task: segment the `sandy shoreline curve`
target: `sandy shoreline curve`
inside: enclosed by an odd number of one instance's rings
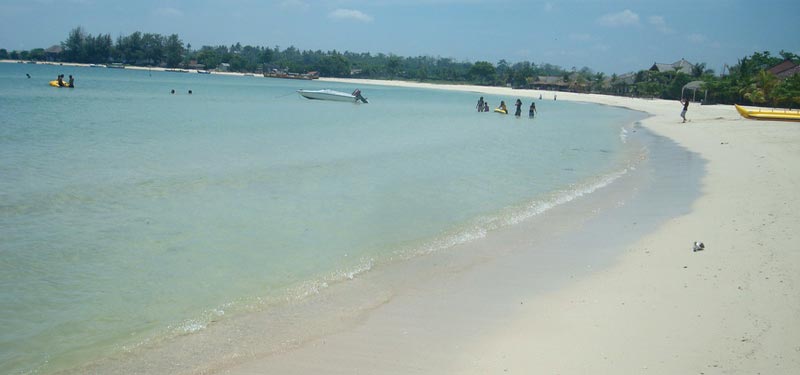
[[[702,178],[702,195],[693,204],[690,213],[673,218],[616,252],[620,256],[554,290],[530,292],[531,297],[509,306],[484,306],[486,297],[500,292],[495,287],[525,288],[485,279],[487,275],[503,275],[504,262],[480,264],[489,271],[479,274],[471,269],[459,273],[458,280],[444,279],[447,285],[433,283],[420,290],[404,290],[405,295],[384,297],[366,314],[344,324],[346,328],[302,343],[291,349],[263,356],[247,352],[218,368],[188,363],[170,363],[187,373],[220,374],[710,374],[800,374],[800,193],[800,123],[745,120],[729,105],[689,106],[688,123],[680,123],[681,104],[676,101],[481,86],[419,83],[400,81],[320,78],[319,82],[343,83],[362,90],[370,100],[369,85],[391,86],[476,93],[473,105],[482,94],[504,99],[509,105],[521,97],[524,110],[533,98],[542,112],[549,100],[564,100],[622,107],[650,114],[640,125],[657,135],[668,138],[705,160],[706,175]],[[472,302],[475,308],[451,317],[453,302]],[[502,320],[490,320],[483,311],[505,309]],[[692,241],[703,241],[706,247],[701,252],[692,252]],[[171,368],[156,366],[156,373],[174,373]],[[515,247],[527,246],[524,232]],[[139,367],[129,373],[155,373]],[[338,322],[338,315],[325,318]],[[298,323],[297,330],[309,329]]]
[[[510,373],[525,374],[800,374],[800,247],[798,201],[800,182],[800,123],[744,120],[731,105],[691,106],[688,112],[689,123],[681,124],[679,102],[584,94],[475,86],[427,84],[392,81],[320,79],[324,81],[354,84],[368,94],[368,84],[465,91],[502,97],[510,104],[518,98],[569,100],[624,107],[651,114],[641,125],[701,156],[707,162],[701,197],[695,201],[689,214],[673,218],[624,249],[611,266],[596,271],[565,286],[525,301],[504,321],[491,323],[492,330],[471,330],[468,338],[455,332],[451,338],[436,337],[441,353],[412,350],[415,340],[432,339],[417,327],[405,327],[395,336],[393,324],[413,316],[424,327],[449,318],[399,300],[390,313],[373,312],[362,327],[324,337],[295,350],[247,362],[220,371],[226,374],[296,373],[431,374],[437,373],[470,374]],[[484,323],[478,311],[453,326]],[[693,253],[691,244],[697,240],[705,242],[705,250]],[[492,291],[472,290],[476,298]]]

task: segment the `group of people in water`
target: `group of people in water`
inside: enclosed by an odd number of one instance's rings
[[[489,107],[488,102],[485,101],[483,97],[480,97],[476,106],[478,112],[489,112]],[[515,103],[516,110],[515,111],[515,116],[520,117],[523,103],[520,99],[517,99]],[[504,114],[508,114],[508,109],[504,101],[501,101],[500,105],[494,110]],[[537,111],[536,107],[535,102],[531,102],[529,109],[529,118],[534,118]]]
[[[67,83],[64,80],[64,74],[60,74],[59,76],[58,74],[57,80],[58,86],[63,87],[70,87],[70,88],[74,87],[74,79],[72,75],[69,75],[69,79]]]

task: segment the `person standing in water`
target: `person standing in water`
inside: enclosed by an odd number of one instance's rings
[[[680,115],[683,119],[683,123],[685,123],[687,121],[686,116],[686,114],[688,110],[689,103],[688,98],[684,99],[682,98],[680,102],[683,104],[683,108],[681,113]]]
[[[73,88],[74,88],[74,79],[72,75],[69,75],[68,87]]]
[[[506,105],[504,101],[501,101],[501,103],[499,107],[497,108],[499,109],[505,114],[507,114],[508,113]]]
[[[534,118],[537,110],[536,109],[535,102],[532,102],[529,108],[529,118]]]
[[[521,111],[522,101],[518,98],[515,103],[516,110],[515,111],[515,115],[516,117],[520,117],[521,115]]]
[[[483,112],[484,106],[484,98],[481,96],[479,99],[476,107],[477,107],[478,112]]]

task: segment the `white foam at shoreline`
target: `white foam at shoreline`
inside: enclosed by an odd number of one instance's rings
[[[277,303],[292,303],[316,296],[333,285],[353,280],[359,276],[371,271],[378,265],[388,262],[406,260],[439,252],[464,244],[485,238],[491,232],[509,226],[517,225],[536,216],[542,215],[557,207],[574,201],[608,186],[635,169],[639,162],[646,157],[647,149],[643,148],[620,169],[582,182],[570,184],[567,188],[553,192],[542,198],[537,198],[514,208],[510,208],[494,216],[478,218],[464,229],[455,231],[433,239],[419,246],[396,251],[387,259],[362,258],[355,266],[335,270],[319,278],[302,282],[295,286],[287,289],[280,298],[257,298],[256,306],[249,306],[247,302],[237,304],[236,310],[252,311],[254,309],[259,310]],[[207,317],[200,320],[189,320],[183,324],[182,334],[195,333],[207,328],[212,321]],[[212,311],[221,311],[223,315],[225,310],[221,307]],[[235,304],[227,303],[224,308],[230,308]],[[624,126],[621,131],[628,135]]]
[[[601,177],[597,180],[584,185],[573,185],[571,188],[556,194],[552,198],[545,200],[537,200],[528,205],[527,209],[508,218],[503,224],[508,225],[517,224],[534,216],[539,215],[557,206],[570,202],[583,196],[594,192],[611,184],[618,179],[628,173],[629,169],[626,168]]]
[[[553,193],[547,197],[533,200],[524,205],[522,209],[512,209],[508,212],[497,216],[480,218],[468,228],[433,240],[419,247],[397,252],[395,260],[406,260],[439,252],[467,243],[485,238],[490,232],[507,226],[516,225],[536,216],[544,214],[556,207],[573,201],[612,184],[635,168],[631,166],[596,178],[584,183],[574,184],[567,188]],[[258,310],[283,300],[284,303],[292,303],[316,296],[335,284],[350,281],[374,269],[377,261],[372,258],[364,258],[351,268],[336,270],[321,278],[307,281],[287,290],[280,299],[266,299],[258,298],[256,304],[263,307],[249,306],[247,302],[241,303],[227,303],[222,306],[204,312],[203,317],[189,318],[170,330],[173,335],[195,334],[204,330],[230,309],[248,311],[254,308]]]
[[[564,372],[580,373],[589,368],[606,373],[635,372],[680,373],[696,369],[724,367],[724,363],[735,363],[745,370],[770,369],[774,372],[798,367],[796,361],[775,361],[776,355],[791,359],[794,347],[782,345],[796,330],[792,322],[796,299],[789,298],[795,278],[779,283],[772,278],[755,277],[766,264],[784,278],[798,274],[792,271],[797,257],[788,250],[764,260],[763,236],[749,235],[765,230],[762,217],[789,212],[792,184],[761,184],[774,169],[763,167],[791,166],[796,153],[787,152],[785,145],[765,141],[760,132],[768,132],[768,136],[786,136],[786,129],[795,130],[782,124],[764,130],[760,123],[759,134],[751,127],[737,128],[735,132],[721,126],[696,126],[671,130],[693,146],[714,156],[732,157],[734,162],[719,162],[720,173],[709,180],[711,193],[692,214],[638,243],[644,251],[631,252],[610,272],[599,273],[564,290],[520,305],[513,316],[496,322],[501,329],[475,336],[463,335],[464,325],[454,325],[443,338],[430,352],[432,360],[399,344],[397,340],[374,340],[375,351],[366,350],[363,340],[388,331],[370,326],[346,337],[327,337],[327,345],[309,346],[285,361],[268,359],[233,369],[249,373],[264,372],[284,366],[298,372],[297,367],[343,369],[353,348],[362,349],[360,359],[374,353],[391,353],[390,357],[369,362],[375,372],[388,371],[407,360],[437,373],[488,373],[504,367],[539,374],[559,367]],[[673,237],[684,238],[698,229],[706,230],[719,242],[720,256],[709,253],[699,257],[689,252],[675,253]],[[746,168],[745,186],[734,191],[741,194],[766,185],[779,195],[763,194],[744,211],[727,203],[727,187],[737,186],[735,169]],[[792,248],[791,226],[795,221],[782,216],[765,227],[776,235],[774,250],[766,253]],[[741,339],[731,339],[730,332],[751,326],[755,314],[763,324],[757,336],[746,329]],[[371,319],[383,329],[408,314],[394,314],[389,320]],[[750,150],[762,151],[769,146],[775,160],[757,159]],[[720,210],[738,220],[737,225],[719,225]],[[478,303],[486,304],[484,297],[494,293],[470,289]],[[730,153],[728,139],[736,140],[730,144],[747,146]],[[404,306],[404,312],[427,311]],[[714,148],[721,138],[727,142],[724,147]],[[664,350],[652,350],[654,339]],[[681,361],[665,361],[665,353]],[[702,315],[691,306],[705,306]],[[439,299],[437,294],[421,302]],[[481,322],[493,323],[480,314]],[[531,356],[534,352],[548,355]],[[748,143],[753,137],[755,145]]]
[[[458,245],[478,240],[486,237],[490,231],[508,225],[513,225],[548,211],[554,207],[569,202],[603,187],[591,185],[575,191],[581,185],[574,185],[564,190],[554,193],[551,197],[530,202],[519,207],[512,208],[496,217],[478,219],[468,228],[432,241],[421,248],[414,251],[408,256],[422,255],[448,249]],[[321,293],[324,289],[329,288],[332,284],[352,280],[363,274],[372,270],[375,262],[372,258],[349,268],[335,271],[329,275],[318,280],[308,282],[286,292],[287,299],[294,300],[312,297]],[[185,321],[179,326],[178,334],[193,334],[205,330],[211,323],[213,318],[203,316],[203,318],[196,318]],[[242,306],[252,301],[243,301],[232,311],[249,309]],[[257,304],[256,309],[269,303]]]

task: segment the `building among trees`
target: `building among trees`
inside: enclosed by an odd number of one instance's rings
[[[649,70],[658,72],[662,73],[667,72],[675,72],[682,73],[690,75],[693,73],[694,65],[682,58],[682,59],[678,61],[671,64],[655,63],[653,65]]]
[[[540,76],[533,82],[533,86],[537,89],[544,90],[563,91],[570,87],[569,82],[565,81],[563,76]]]
[[[768,72],[773,74],[779,79],[785,79],[790,77],[796,74],[800,73],[800,65],[788,59],[775,66],[767,70]]]
[[[54,45],[44,50],[47,61],[60,61],[60,56],[63,52],[63,48],[59,45]]]

